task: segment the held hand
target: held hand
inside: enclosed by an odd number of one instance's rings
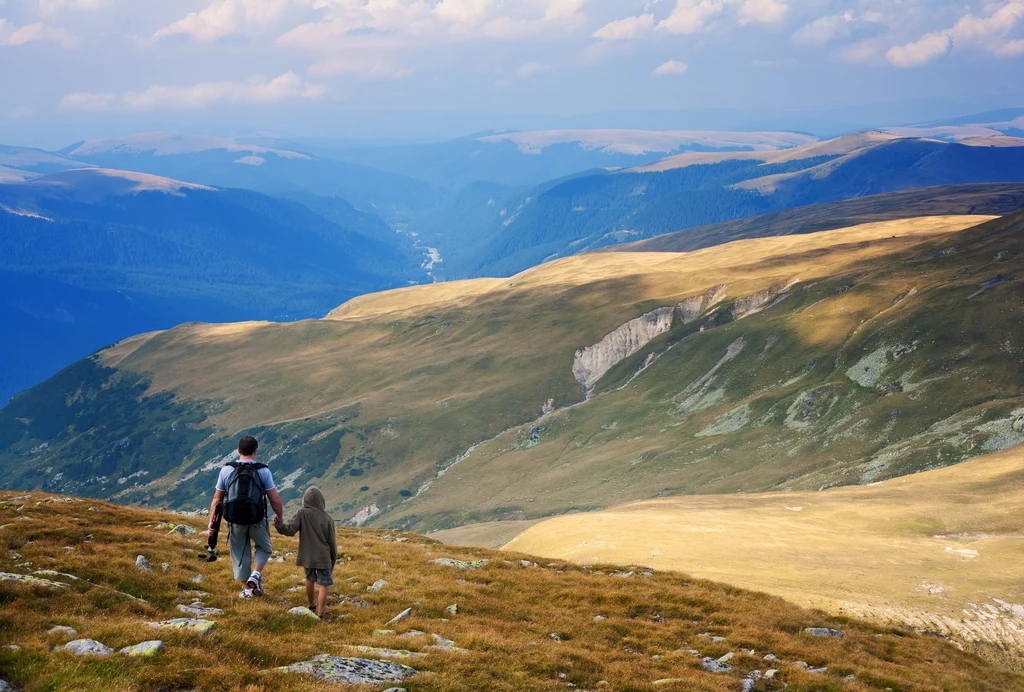
[[[275,525],[278,524],[282,524],[283,522],[283,516],[278,514],[279,515],[275,515],[274,521]]]

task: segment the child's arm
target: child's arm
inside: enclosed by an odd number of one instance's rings
[[[301,515],[301,510],[288,522],[275,521],[275,528],[279,534],[287,536],[293,536],[300,531],[301,525],[300,517]]]
[[[331,521],[331,527],[329,540],[332,564],[332,565],[336,563],[338,554],[336,532],[336,528],[333,519]]]

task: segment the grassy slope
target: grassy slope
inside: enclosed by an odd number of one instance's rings
[[[929,215],[985,214],[1004,215],[1024,208],[1024,183],[982,183],[965,185],[949,185],[914,189],[784,210],[761,216],[724,222],[698,228],[692,228],[602,250],[616,252],[685,252],[738,239],[815,232],[847,227],[858,224]]]
[[[238,432],[255,430],[279,479],[294,475],[300,485],[315,480],[330,489],[341,517],[375,503],[386,511],[375,520],[424,530],[495,518],[529,518],[653,497],[666,488],[678,493],[810,487],[861,480],[861,465],[954,413],[977,406],[979,426],[1002,419],[1014,406],[1018,374],[1005,349],[1017,349],[1010,317],[1018,284],[1005,283],[964,302],[983,280],[1015,272],[1017,235],[999,235],[1018,222],[1002,221],[951,236],[980,217],[908,220],[821,234],[752,240],[688,254],[642,253],[589,255],[547,264],[508,280],[487,280],[407,289],[356,299],[325,320],[288,324],[189,325],[132,339],[101,354],[99,360],[117,371],[93,373],[93,388],[66,401],[106,421],[106,433],[80,425],[42,426],[47,405],[79,389],[73,374],[14,401],[3,413],[4,462],[20,470],[21,486],[88,493],[128,501],[193,506],[213,482],[209,466],[231,450]],[[726,283],[730,300],[797,280],[781,304],[740,321],[676,327],[604,377],[595,400],[546,417],[534,446],[530,431],[545,401],[566,408],[582,398],[570,371],[574,352],[639,314]],[[865,354],[906,341],[926,326],[933,339],[908,355],[888,378],[909,374],[902,394],[853,385],[843,373]],[[923,451],[876,469],[878,476],[895,475],[979,454],[993,433],[973,432],[965,446],[948,445],[943,434],[912,443]],[[723,397],[700,410],[680,411],[681,392],[703,376],[740,336],[746,345],[740,357],[716,375]],[[107,421],[103,410],[124,410],[122,388],[108,385],[136,373],[148,378],[149,394],[173,393],[177,414],[135,407]],[[794,400],[819,384],[843,400],[800,428],[784,424]],[[725,436],[694,437],[729,411],[749,403],[753,423]],[[512,428],[510,432],[482,446],[417,498],[404,502],[400,489],[412,494],[466,449]],[[181,457],[161,459],[160,447],[188,430],[206,440]],[[85,488],[54,479],[55,473],[76,470],[110,477]],[[69,467],[82,444],[96,451],[88,463],[115,466],[113,472]],[[156,463],[179,469],[166,476],[112,483]],[[631,387],[616,392],[651,351],[662,355]],[[934,372],[947,367],[970,381],[953,389]],[[175,430],[173,418],[209,414],[206,422]],[[159,432],[142,454],[144,441],[122,448],[117,441],[152,436]],[[109,459],[119,453],[127,460],[120,467]],[[893,305],[912,286],[918,293]]]
[[[304,603],[304,594],[287,590],[302,580],[302,570],[288,563],[271,565],[267,572],[268,597],[257,602],[238,602],[228,564],[197,561],[198,537],[170,536],[159,523],[183,521],[181,517],[41,494],[28,496],[0,493],[1,571],[22,573],[44,568],[86,579],[59,591],[0,582],[0,677],[28,690],[247,689],[337,689],[307,678],[269,670],[323,653],[353,656],[352,644],[425,651],[428,655],[408,662],[422,672],[401,685],[410,690],[566,690],[566,683],[592,689],[603,679],[615,690],[685,689],[727,692],[738,689],[742,673],[767,667],[762,658],[767,651],[780,657],[778,680],[759,682],[755,690],[834,690],[946,690],[999,691],[1024,689],[1024,678],[993,666],[938,639],[802,609],[780,599],[667,572],[621,578],[610,567],[520,566],[521,555],[445,547],[422,537],[341,529],[338,540],[344,557],[335,572],[335,593],[348,598],[331,602],[332,619],[322,623],[286,614],[287,608]],[[57,624],[75,627],[79,634],[118,649],[158,636],[166,642],[167,652],[155,659],[79,659],[51,649],[66,640],[46,631]],[[175,605],[189,600],[195,574],[206,574],[204,604],[225,609],[216,630],[206,638],[154,631],[141,623],[179,616]],[[415,615],[394,627],[396,635],[413,629],[441,634],[467,650],[463,653],[428,650],[426,638],[374,635],[395,613],[418,602]],[[705,673],[689,648],[714,657],[735,651],[732,674]],[[462,571],[426,562],[439,557],[490,558],[483,569]],[[845,632],[843,640],[812,638],[801,632],[808,626],[832,626]],[[135,555],[146,554],[156,570],[150,575],[134,569]],[[792,665],[798,660],[830,668],[826,674],[809,674]],[[380,577],[390,582],[382,591],[368,594],[365,587]],[[277,551],[294,551],[295,541],[277,538]],[[654,687],[653,680],[679,678],[675,684]],[[452,602],[460,604],[457,616],[443,611]],[[714,644],[702,632],[725,637]],[[203,520],[187,519],[198,529]]]
[[[640,502],[605,511],[554,518],[530,528],[509,543],[506,548],[584,563],[606,561],[682,570],[701,577],[768,592],[834,612],[855,613],[956,637],[963,642],[993,645],[988,652],[1015,651],[1019,666],[1024,641],[1017,604],[1024,599],[1018,568],[1024,556],[1024,519],[1016,509],[1024,500],[1024,451],[1018,448],[941,469],[865,486],[824,491],[668,498]]]

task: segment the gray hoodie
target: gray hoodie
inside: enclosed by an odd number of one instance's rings
[[[337,559],[337,549],[335,525],[334,520],[325,512],[325,500],[321,491],[315,487],[309,487],[303,496],[303,506],[289,522],[275,522],[275,528],[281,534],[288,536],[300,535],[296,565],[310,569],[332,569]]]

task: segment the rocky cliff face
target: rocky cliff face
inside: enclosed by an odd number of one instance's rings
[[[709,289],[706,293],[683,300],[676,307],[676,312],[683,324],[689,324],[695,321],[703,312],[725,299],[726,295],[726,286],[722,284]]]
[[[616,364],[639,350],[657,336],[666,332],[671,328],[673,317],[673,308],[664,306],[625,323],[607,335],[597,344],[578,350],[575,355],[573,366],[573,376],[589,393],[595,383]]]

